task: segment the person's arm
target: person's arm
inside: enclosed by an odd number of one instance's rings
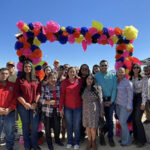
[[[127,101],[128,99],[127,107],[127,111],[131,111],[133,104],[132,105],[133,101],[133,86],[131,82],[129,81],[126,87],[127,91]]]
[[[117,82],[116,76],[114,74],[113,81],[113,87],[111,97],[111,102],[113,103],[116,97],[116,94]]]

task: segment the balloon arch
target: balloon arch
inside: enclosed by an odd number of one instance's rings
[[[41,79],[43,78],[44,74],[43,69],[42,71],[42,66],[45,62],[46,61],[42,61],[42,52],[40,48],[41,43],[45,43],[47,40],[51,42],[53,42],[57,41],[61,44],[65,44],[68,42],[71,44],[75,43],[82,44],[83,50],[86,51],[88,45],[94,44],[96,43],[104,45],[109,44],[112,48],[115,43],[116,45],[116,53],[115,60],[116,58],[115,68],[116,70],[121,67],[124,67],[126,70],[126,76],[128,79],[128,74],[131,69],[132,64],[135,63],[141,63],[138,59],[132,56],[133,54],[133,46],[132,44],[137,37],[138,33],[138,31],[135,27],[131,26],[125,26],[123,30],[118,27],[114,28],[110,27],[109,28],[103,27],[103,26],[100,22],[94,21],[92,22],[92,26],[88,28],[86,27],[79,27],[75,28],[71,26],[66,27],[62,27],[57,23],[53,21],[48,21],[45,27],[44,25],[43,25],[39,22],[31,23],[27,24],[21,21],[17,22],[17,26],[20,30],[20,32],[17,36],[17,41],[15,44],[15,49],[18,51],[16,52],[19,58],[19,61],[17,65],[18,73],[20,74],[22,70],[23,61],[27,59],[31,61],[32,62],[36,72],[36,75]]]

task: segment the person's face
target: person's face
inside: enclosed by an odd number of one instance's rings
[[[69,78],[71,79],[75,78],[77,74],[76,73],[76,69],[75,68],[71,68],[68,73]]]
[[[31,73],[32,68],[30,64],[25,64],[24,67],[24,72],[27,73]]]
[[[150,70],[145,70],[144,73],[149,79],[150,77]]]
[[[95,74],[99,72],[100,72],[100,68],[99,67],[95,67],[93,68],[94,74]]]
[[[119,68],[121,69],[118,69],[117,73],[118,79],[122,80],[125,76],[125,70],[123,68]]]
[[[140,69],[141,68],[137,65],[134,65],[133,70],[134,73],[137,74],[139,73]]]
[[[59,63],[57,62],[55,62],[54,65],[55,68],[58,68],[59,67]]]
[[[2,81],[6,81],[9,77],[9,71],[7,70],[3,70],[5,71],[1,71],[0,74],[0,80]]]
[[[47,67],[45,70],[45,75],[48,76],[51,72],[51,68]]]
[[[50,85],[55,85],[57,82],[57,77],[55,75],[51,75],[53,76],[50,76],[48,81]]]
[[[87,66],[85,65],[83,65],[81,69],[81,71],[82,77],[86,77],[89,73],[89,70]]]
[[[106,73],[108,69],[108,63],[106,62],[102,62],[100,65],[100,69],[102,73]]]
[[[10,73],[13,73],[15,70],[15,66],[10,64],[11,65],[7,65],[7,69],[8,68]]]
[[[86,80],[87,86],[91,86],[93,82],[93,77],[92,76],[88,76]]]

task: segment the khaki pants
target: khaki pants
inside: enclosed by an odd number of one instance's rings
[[[146,116],[146,120],[150,121],[150,101],[149,99],[146,103],[145,110]]]

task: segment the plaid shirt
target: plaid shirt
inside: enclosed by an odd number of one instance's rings
[[[53,90],[51,90],[48,84],[43,86],[42,86],[41,90],[41,94],[40,101],[42,105],[42,111],[44,114],[45,115],[48,117],[51,117],[53,114],[53,109],[56,109],[58,116],[59,114],[59,106],[60,90],[60,86],[58,83],[55,88],[56,94],[56,108],[51,105],[43,104],[46,102],[44,101],[54,100],[53,94]]]

